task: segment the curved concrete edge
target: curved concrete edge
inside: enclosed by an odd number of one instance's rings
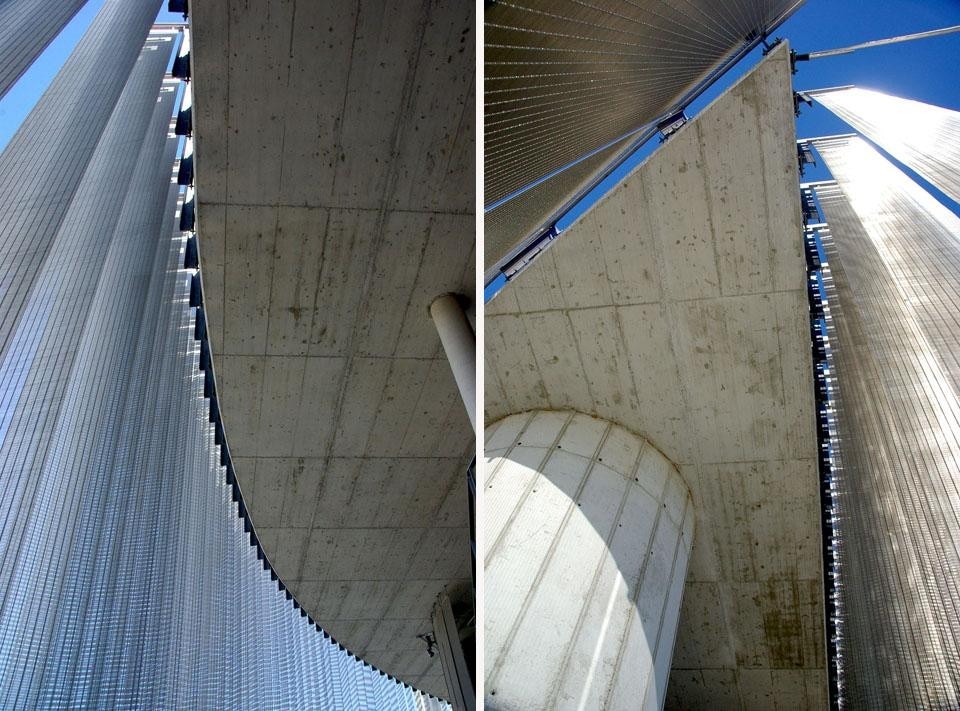
[[[676,466],[645,439],[612,422],[570,411],[537,411],[511,415],[487,427],[485,463],[485,705],[491,709],[658,709],[663,707],[694,530],[694,514],[691,494]]]

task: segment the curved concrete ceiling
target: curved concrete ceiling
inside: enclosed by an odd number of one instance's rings
[[[612,421],[641,433],[678,465],[693,493],[697,525],[667,696],[668,708],[823,708],[827,707],[818,479],[813,380],[789,56],[785,43],[680,131],[561,236],[528,270],[486,307],[485,402],[488,421],[526,410],[573,409]]]
[[[197,214],[206,307],[222,411],[237,474],[261,542],[276,571],[312,616],[339,641],[370,663],[426,691],[447,696],[440,666],[416,635],[431,631],[430,611],[436,595],[445,585],[470,583],[465,472],[475,440],[427,309],[432,298],[446,291],[474,293],[474,4],[424,2],[321,3],[292,0],[191,2]]]

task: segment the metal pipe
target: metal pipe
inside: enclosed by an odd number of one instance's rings
[[[430,313],[436,327],[473,429],[476,433],[475,403],[476,399],[475,359],[475,334],[456,294],[446,293],[436,298],[430,305]]]
[[[960,25],[957,25],[938,29],[894,37],[869,41],[846,47],[800,54],[796,55],[796,61],[805,61],[820,58],[848,54],[860,49],[886,45],[949,34],[960,31]]]

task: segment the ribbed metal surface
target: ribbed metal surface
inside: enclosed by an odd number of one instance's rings
[[[88,30],[40,100],[13,137],[0,157],[0,210],[5,218],[0,223],[0,357],[5,353],[37,273],[64,218],[93,152],[144,44],[150,25],[157,12],[157,3],[152,0],[107,0]],[[158,74],[152,79],[153,85],[144,95],[155,94],[160,81]],[[107,194],[116,189],[114,184],[106,186]]]
[[[817,101],[954,200],[960,203],[960,112],[871,90],[851,87],[837,90],[807,92]]]
[[[960,221],[856,136],[813,141],[838,183],[815,188],[829,228],[822,238],[826,261],[824,272],[834,409],[834,533],[836,537],[840,697],[843,708],[957,708],[960,698],[960,412]]]
[[[13,320],[0,367],[0,708],[214,709],[445,709],[447,705],[401,684],[357,660],[321,631],[284,592],[254,541],[244,503],[225,472],[226,457],[206,393],[193,289],[200,281],[184,267],[187,236],[176,226],[177,188],[172,179],[177,140],[168,134],[174,99],[173,86],[160,84],[173,45],[150,38],[118,82],[122,91],[102,122],[90,126],[90,150],[61,143],[63,169],[79,173],[65,196],[48,163],[19,165],[21,180],[32,188],[30,209],[41,217],[48,206],[58,217],[12,234],[24,243],[42,242],[33,268],[21,268],[17,251],[3,254],[7,291],[21,294],[21,317]],[[30,117],[18,136],[21,156],[44,152],[45,129],[67,128],[41,112]],[[84,123],[83,101],[60,106],[70,122]],[[108,43],[122,47],[139,26],[120,27]],[[4,227],[23,205],[7,200],[0,203]],[[86,70],[89,54],[67,67]]]
[[[44,49],[84,4],[87,0],[0,0],[0,97],[4,96],[10,88]]]
[[[797,0],[739,0],[735,2],[709,2],[705,0],[675,0],[669,3],[644,0],[628,4],[608,1],[587,3],[576,0],[523,0],[490,4],[485,13],[485,44],[484,203],[489,206],[600,148],[664,116],[729,55],[768,30],[801,3]],[[536,223],[546,218],[580,187],[580,181],[569,175],[552,178],[562,198],[543,203]],[[487,248],[487,268],[504,255]],[[518,229],[532,220],[520,218],[513,243],[527,236]],[[510,209],[504,209],[501,222],[513,222]]]
[[[86,326],[86,317],[102,268],[102,262],[123,214],[124,220],[138,206],[126,204],[116,187],[130,185],[141,142],[148,125],[158,121],[165,128],[164,117],[155,115],[162,105],[156,101],[169,52],[145,49],[106,127],[57,231],[48,237],[49,249],[34,256],[39,265],[35,275],[21,270],[12,277],[9,291],[23,295],[23,314],[12,333],[0,377],[4,392],[18,394],[5,404],[4,440],[0,445],[0,459],[8,463],[3,483],[10,502],[32,501],[42,483],[41,475],[57,430],[58,413],[71,377],[79,339]],[[23,540],[30,525],[29,506],[15,506],[11,515],[0,519],[0,556],[10,555],[10,548]],[[0,590],[5,588],[15,569],[0,565]],[[36,206],[43,208],[42,196]]]

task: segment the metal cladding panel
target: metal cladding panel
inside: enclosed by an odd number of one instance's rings
[[[527,3],[499,2],[487,6],[485,13],[484,203],[490,205],[598,149],[665,116],[691,90],[737,50],[768,31],[801,3],[796,0],[748,0],[734,3],[697,0],[667,3],[645,0],[629,4],[616,2],[582,3],[575,0],[536,0]],[[570,184],[560,200],[542,204],[539,220],[545,219],[581,186],[568,177]],[[488,268],[505,254],[487,249]],[[527,237],[516,230],[513,242]]]
[[[954,200],[960,203],[960,112],[871,90],[851,87],[845,89],[807,92],[825,107]]]
[[[86,327],[85,313],[89,308],[120,219],[130,219],[137,206],[112,193],[117,185],[127,185],[133,178],[141,142],[150,124],[165,128],[163,108],[172,108],[172,95],[160,104],[156,100],[167,59],[158,51],[144,51],[143,61],[138,62],[82,178],[58,231],[52,239],[41,268],[32,276],[12,282],[9,290],[24,293],[23,314],[12,333],[0,370],[0,380],[5,392],[17,394],[6,403],[0,457],[4,462],[4,488],[11,504],[33,500],[44,481],[40,475],[47,461],[55,438],[59,408],[65,397],[77,354],[77,344]],[[0,555],[8,555],[20,545],[30,527],[29,505],[14,505],[13,514],[0,520]],[[0,590],[8,586],[15,571],[11,566],[0,567]]]
[[[823,240],[829,277],[825,281],[829,314],[827,321],[835,404],[834,483],[841,699],[848,708],[957,708],[960,698],[960,354],[960,220],[856,136],[812,141],[838,182],[815,189],[832,236]]]
[[[84,4],[87,0],[9,0],[0,3],[0,97],[4,96],[10,88]]]
[[[0,361],[0,571],[0,708],[401,709],[407,711],[443,709],[448,705],[397,682],[344,650],[290,602],[277,575],[263,559],[236,483],[228,481],[226,452],[214,393],[203,395],[209,379],[199,368],[201,343],[191,293],[200,282],[193,269],[183,269],[188,238],[175,223],[179,199],[172,172],[178,140],[168,134],[175,92],[160,82],[170,54],[148,40],[88,157],[68,156],[80,173],[34,270],[14,269],[15,252],[3,255],[9,290],[22,293],[24,305]],[[35,205],[56,204],[58,184],[41,181],[43,166],[27,166],[22,178],[35,189]],[[36,125],[20,145],[25,155],[42,149],[45,135]],[[6,202],[0,209],[4,225],[16,210]]]
[[[141,48],[158,9],[154,0],[106,0],[103,7],[58,74],[0,155],[0,212],[5,217],[0,223],[0,357],[5,353],[35,278],[65,217],[75,193],[135,63],[140,59],[151,62]],[[112,194],[114,184],[105,186],[104,198]],[[159,89],[160,78],[158,73],[153,80]]]

